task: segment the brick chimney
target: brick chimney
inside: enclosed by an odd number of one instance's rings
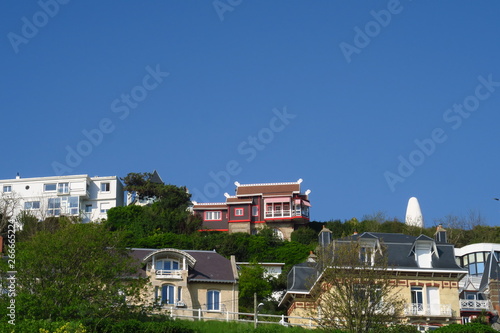
[[[446,229],[443,228],[441,224],[439,224],[436,229],[436,233],[434,235],[435,241],[441,243],[447,243],[447,236]]]

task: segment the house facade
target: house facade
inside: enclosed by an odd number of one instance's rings
[[[498,258],[500,258],[500,244],[488,243],[477,243],[464,246],[461,248],[456,248],[455,252],[457,263],[468,270],[468,274],[460,280],[459,286],[460,290],[460,303],[462,322],[466,323],[475,318],[481,315],[485,312],[491,317],[493,311],[500,311],[498,288],[499,273],[498,262]]]
[[[107,218],[107,212],[111,207],[123,206],[124,202],[123,185],[117,176],[101,177],[90,177],[86,175],[79,175],[29,178],[22,178],[18,175],[15,179],[0,180],[0,189],[2,197],[9,200],[12,204],[12,210],[9,214],[15,217],[22,211],[27,211],[41,219],[53,216],[81,216],[83,223]]]
[[[150,282],[143,294],[145,305],[157,305],[161,311],[169,311],[178,316],[190,316],[197,315],[192,309],[202,309],[204,318],[226,318],[235,319],[233,314],[228,315],[227,312],[238,312],[238,273],[234,256],[229,260],[214,251],[207,251],[168,249],[137,249],[132,249],[132,256],[141,263],[142,268],[140,273],[141,277],[148,277]]]
[[[417,237],[401,234],[379,233],[365,233],[338,240],[329,240],[329,230],[325,229],[320,234],[320,244],[326,245],[330,242],[337,243],[357,241],[362,244],[360,250],[360,260],[369,260],[383,245],[391,277],[389,281],[394,287],[391,292],[397,293],[404,303],[403,322],[424,327],[435,327],[460,322],[459,289],[459,281],[468,272],[456,264],[454,253],[454,246],[423,235]],[[294,266],[288,276],[287,292],[279,304],[287,308],[289,316],[308,317],[316,308],[316,302],[311,293],[314,284],[322,283],[321,274],[311,255],[312,259],[305,263]],[[300,323],[299,319],[295,320]]]
[[[236,187],[234,196],[225,193],[226,202],[201,203],[193,202],[193,212],[203,220],[203,230],[212,231],[241,232],[255,234],[260,229],[266,226],[274,230],[278,237],[289,240],[291,233],[299,227],[306,225],[309,221],[309,209],[311,205],[308,196],[310,192],[301,193],[302,178],[295,182],[254,184],[242,184],[235,182]]]

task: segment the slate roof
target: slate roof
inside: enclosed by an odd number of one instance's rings
[[[189,267],[188,281],[192,282],[235,283],[238,276],[234,276],[231,261],[222,256],[214,251],[181,250],[191,256],[196,260],[193,268]],[[149,249],[135,248],[131,250],[131,254],[137,261],[142,263],[142,267],[139,276],[146,277],[145,264],[143,261],[148,255],[159,250],[157,249]],[[166,252],[170,249],[164,249]]]
[[[160,176],[156,170],[154,170],[149,180],[150,182],[158,184],[162,184],[163,185],[164,183]]]
[[[418,237],[397,233],[388,233],[366,232],[362,234],[349,236],[345,238],[334,240],[337,242],[350,241],[359,239],[378,240],[387,248],[386,254],[388,255],[388,265],[396,270],[410,270],[427,271],[432,272],[438,270],[446,270],[466,274],[467,270],[458,266],[455,260],[454,249],[454,245],[447,243],[436,243],[437,253],[432,255],[432,268],[420,268],[412,251],[415,241],[433,241],[433,239],[422,235]],[[287,293],[300,293],[309,290],[310,284],[314,274],[319,274],[309,263],[302,263],[304,264],[295,265],[290,272],[288,278]]]

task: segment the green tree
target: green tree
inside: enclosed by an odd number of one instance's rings
[[[387,260],[382,247],[369,250],[357,241],[346,240],[332,243],[322,251],[318,251],[317,268],[321,274],[319,279],[310,281],[312,287],[312,295],[316,302],[318,309],[311,310],[311,317],[317,318],[317,324],[326,329],[346,329],[350,332],[367,332],[376,327],[397,322],[403,309],[403,302],[398,294],[395,286],[390,283],[391,274],[388,268]]]
[[[94,224],[70,224],[54,232],[40,231],[27,241],[18,243],[17,256],[17,307],[19,316],[28,319],[66,319],[103,318],[129,312],[125,297],[130,301],[137,297],[139,290],[143,287],[145,280],[136,278],[137,264],[128,254],[127,250],[120,247],[119,234],[106,231],[102,225]]]
[[[257,293],[257,301],[260,302],[264,300],[270,296],[272,292],[272,287],[270,282],[264,277],[265,269],[259,264],[254,263],[249,266],[243,266],[240,272],[239,283],[239,301],[240,311],[247,312],[251,312],[254,305],[254,293]]]
[[[303,227],[296,230],[291,233],[291,241],[297,242],[302,244],[307,245],[318,242],[318,232],[310,228],[306,227]]]

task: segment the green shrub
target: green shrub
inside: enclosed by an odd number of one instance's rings
[[[487,325],[479,323],[470,323],[465,325],[457,324],[451,324],[447,326],[444,326],[434,331],[434,332],[439,333],[488,333],[493,332],[491,333],[498,332],[495,330]]]

